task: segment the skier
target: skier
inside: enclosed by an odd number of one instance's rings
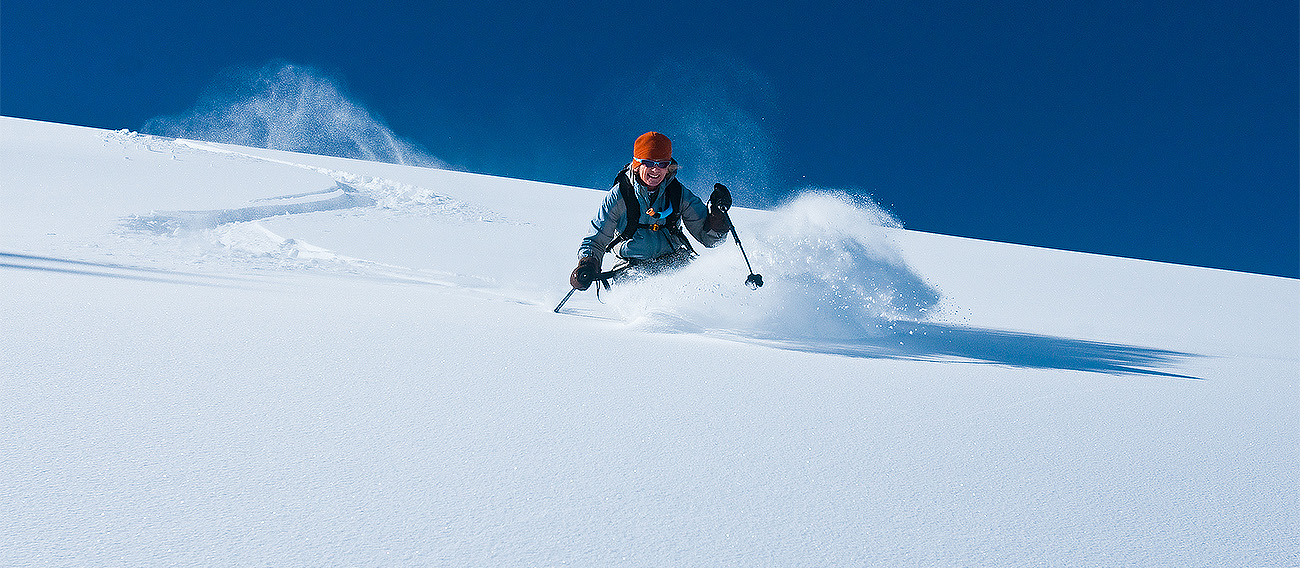
[[[682,229],[682,225],[703,245],[711,248],[722,244],[731,227],[727,212],[733,199],[725,186],[716,185],[707,207],[674,177],[680,165],[672,158],[671,140],[662,133],[648,132],[635,139],[633,159],[618,175],[601,208],[592,220],[589,234],[580,244],[578,265],[570,275],[570,285],[577,290],[585,290],[602,275],[601,269],[605,253],[613,251],[620,260],[608,274],[622,274],[630,268],[643,273],[653,273],[686,265],[695,254]]]

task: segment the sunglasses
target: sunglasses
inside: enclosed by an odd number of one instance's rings
[[[638,163],[647,167],[654,168],[658,168],[665,169],[669,167],[671,163],[671,160],[661,161],[646,160],[640,159],[635,159]]]

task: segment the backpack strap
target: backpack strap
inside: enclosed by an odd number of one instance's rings
[[[631,171],[626,169],[615,178],[625,205],[626,213],[626,220],[625,227],[616,238],[611,241],[605,252],[610,252],[618,245],[633,238],[637,230],[644,228],[655,230],[666,229],[678,237],[693,254],[694,251],[681,229],[681,207],[683,187],[677,179],[673,178],[665,189],[666,202],[673,206],[673,212],[665,218],[662,224],[646,225],[640,222],[643,209],[630,179]]]
[[[677,237],[681,244],[692,256],[697,255],[684,231],[681,220],[683,207],[683,200],[682,196],[684,189],[681,183],[674,177],[665,190],[667,203],[673,204],[673,211],[664,221],[664,228]]]

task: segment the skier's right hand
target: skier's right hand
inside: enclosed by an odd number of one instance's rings
[[[571,274],[570,281],[572,288],[582,291],[587,290],[600,272],[601,263],[600,259],[588,256],[581,259],[576,267]]]

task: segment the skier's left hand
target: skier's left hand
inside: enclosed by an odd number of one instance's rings
[[[717,183],[711,196],[709,202],[708,225],[709,229],[717,233],[727,233],[731,228],[727,212],[732,204],[732,200],[730,192],[724,185]]]
[[[727,187],[720,183],[715,183],[714,190],[709,199],[711,210],[715,209],[725,214],[732,205],[732,197]]]

